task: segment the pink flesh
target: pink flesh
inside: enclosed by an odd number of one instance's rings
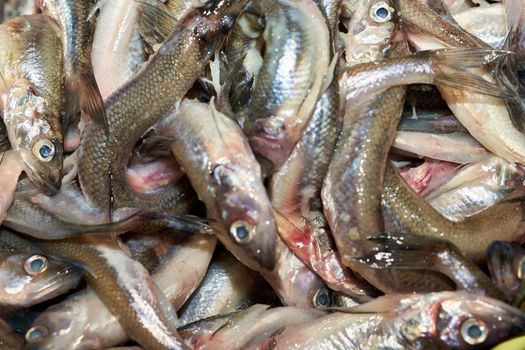
[[[0,192],[0,224],[4,220],[7,215],[7,212],[14,199],[15,191],[19,176],[23,170],[23,166],[19,159],[17,152],[13,150],[4,152],[0,159],[0,188],[2,189]]]
[[[66,135],[64,139],[64,151],[67,152],[74,152],[80,145],[80,133],[78,129],[70,127],[68,130]]]
[[[439,187],[446,182],[457,173],[460,167],[458,164],[443,161],[427,159],[424,163],[416,167],[411,167],[400,169],[400,174],[411,187],[418,193],[423,196],[435,189]]]
[[[177,182],[184,174],[179,165],[173,157],[166,157],[144,164],[136,164],[132,165],[128,168],[126,173],[128,182],[135,192],[144,193],[153,191],[172,183]]]

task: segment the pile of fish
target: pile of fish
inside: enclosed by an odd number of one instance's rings
[[[525,334],[525,174],[525,0],[7,0],[0,5],[0,350],[13,349],[261,349],[504,349]]]

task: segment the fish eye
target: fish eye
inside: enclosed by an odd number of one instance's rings
[[[47,269],[48,265],[48,261],[46,257],[41,255],[33,255],[27,259],[24,264],[24,269],[28,274],[33,276],[39,274],[43,272]]]
[[[376,22],[381,23],[389,21],[392,19],[392,15],[394,11],[394,9],[390,7],[387,3],[383,2],[380,2],[375,4],[370,8],[370,12],[369,14],[372,19]]]
[[[313,298],[313,303],[314,307],[321,308],[325,308],[330,306],[331,304],[331,298],[329,292],[326,288],[320,288],[315,294]]]
[[[254,234],[254,227],[251,225],[242,220],[238,220],[233,223],[230,227],[230,233],[237,242],[243,244],[249,242],[252,238]]]
[[[30,343],[33,342],[38,342],[40,341],[47,336],[48,332],[48,329],[44,326],[38,325],[33,327],[32,327],[26,332],[25,337],[26,341]]]
[[[525,272],[525,256],[523,256],[518,262],[518,263],[516,266],[516,275],[520,280],[523,279],[523,276]]]
[[[52,160],[55,153],[55,147],[53,143],[49,140],[47,139],[42,139],[35,143],[32,150],[33,153],[39,160],[44,162],[48,162]]]
[[[485,323],[479,320],[472,318],[468,318],[461,326],[461,336],[465,342],[471,345],[475,345],[483,343],[487,339],[489,331]]]

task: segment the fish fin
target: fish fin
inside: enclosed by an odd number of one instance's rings
[[[513,54],[513,51],[503,50],[497,50],[490,48],[456,48],[450,49],[427,50],[416,53],[416,56],[423,56],[428,55],[435,59],[440,63],[444,65],[450,65],[463,68],[471,67],[476,68],[483,65],[494,62],[502,58]]]
[[[140,34],[147,43],[152,47],[163,42],[173,30],[178,22],[169,9],[164,3],[157,1],[155,5],[139,0],[135,0],[138,6],[138,21]]]
[[[170,229],[188,234],[207,234],[211,235],[215,234],[215,230],[210,225],[212,219],[205,219],[192,215],[171,216],[152,212],[143,212],[138,215],[138,219],[147,220],[153,220],[160,221]]]
[[[104,103],[101,95],[92,69],[88,69],[86,73],[82,74],[80,80],[80,109],[92,118],[98,125],[103,126],[107,133],[109,129]]]
[[[399,301],[405,296],[402,294],[398,294],[394,295],[384,295],[363,304],[355,306],[347,307],[333,307],[329,309],[336,311],[351,313],[359,313],[366,314],[370,313],[374,314],[381,313],[388,313],[393,312],[399,303]]]
[[[65,113],[67,117],[71,119],[76,117],[80,110],[80,92],[78,87],[73,87],[72,84],[66,84],[66,90],[65,109]]]
[[[507,99],[511,99],[516,96],[508,89],[497,84],[497,83],[486,80],[473,73],[466,70],[460,67],[451,67],[451,66],[439,71],[434,79],[434,84],[444,86],[451,88],[494,97]]]

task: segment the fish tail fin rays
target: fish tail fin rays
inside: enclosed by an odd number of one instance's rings
[[[92,69],[89,69],[81,75],[79,91],[80,101],[80,109],[85,113],[91,117],[94,122],[103,127],[107,131],[109,127],[103,100],[94,75]]]

